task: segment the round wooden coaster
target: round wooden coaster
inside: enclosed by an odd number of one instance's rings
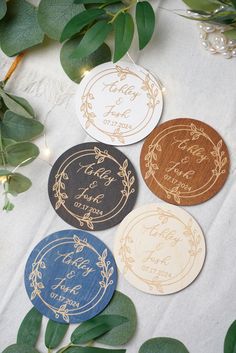
[[[210,126],[198,120],[186,118],[182,118],[168,121],[162,124],[155,129],[145,141],[141,153],[140,162],[142,175],[149,189],[160,198],[170,203],[181,205],[193,205],[201,203],[213,197],[223,186],[227,178],[229,171],[229,156],[227,148],[221,136]]]
[[[126,156],[116,148],[99,143],[85,143],[73,147],[61,155],[55,163],[52,168],[49,178],[48,190],[51,203],[58,215],[69,224],[75,227],[87,230],[101,230],[109,228],[117,224],[132,210],[135,203],[138,189],[136,173],[133,166]]]
[[[163,105],[163,100],[160,85],[155,77],[142,67],[125,62],[120,62],[117,65],[110,62],[98,66],[92,70],[85,77],[79,85],[76,100],[76,109],[81,124],[87,133],[97,140],[112,145],[126,145],[134,143],[146,137],[153,129],[157,124],[161,116]]]
[[[115,261],[112,254],[103,242],[91,234],[80,230],[64,230],[52,234],[41,241],[33,250],[27,262],[25,272],[25,284],[28,295],[33,304],[42,314],[55,321],[66,323],[76,323],[87,320],[95,316],[107,306],[113,295],[116,287],[117,279],[117,271]]]
[[[199,226],[192,216],[180,208],[172,205],[154,204],[149,204],[133,211],[125,218],[119,227],[116,235],[114,253],[117,265],[120,271],[130,284],[143,291],[152,294],[164,295],[177,292],[188,286],[197,276],[201,270],[204,262],[206,250],[204,236]]]

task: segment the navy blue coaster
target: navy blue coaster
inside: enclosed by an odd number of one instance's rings
[[[84,143],[73,147],[62,154],[57,160],[53,166],[49,177],[48,190],[50,200],[54,209],[61,218],[74,227],[86,230],[101,230],[109,228],[121,222],[126,215],[133,209],[136,199],[138,186],[136,173],[132,164],[126,156],[116,148],[100,143]]]
[[[33,304],[42,314],[55,321],[63,323],[76,323],[85,321],[95,316],[99,313],[107,306],[111,299],[116,288],[117,280],[117,270],[115,261],[111,252],[102,241],[91,234],[81,230],[63,230],[52,234],[41,241],[33,250],[27,262],[25,270],[25,284],[28,295]]]

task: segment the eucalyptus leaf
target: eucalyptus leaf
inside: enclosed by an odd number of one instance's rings
[[[138,32],[139,40],[139,49],[141,50],[148,44],[152,37],[154,32],[155,26],[155,14],[153,9],[151,5],[148,1],[141,1],[137,3],[136,10],[136,20]]]
[[[86,71],[90,71],[94,67],[109,61],[111,60],[111,52],[109,47],[105,43],[100,46],[96,51],[85,57],[78,60],[78,59],[71,58],[71,55],[78,46],[81,41],[82,36],[75,38],[68,41],[64,44],[61,50],[60,58],[63,69],[70,78],[72,80],[78,83],[81,81]]]
[[[40,313],[29,313],[29,316],[24,319],[18,332],[17,341],[18,344],[27,344],[34,347],[37,341],[41,326],[42,316]],[[30,179],[19,173],[14,173],[9,177],[9,181],[8,192],[14,195],[27,191],[32,185]]]
[[[236,29],[232,29],[232,30],[225,31],[224,34],[227,38],[232,40],[236,40]]]
[[[12,345],[6,348],[2,353],[40,353],[36,349],[27,345],[15,344],[13,345]]]
[[[179,341],[175,339],[171,338],[168,338],[162,337],[160,338],[154,338],[147,341],[143,344],[139,350],[139,353],[189,353],[189,352],[185,346]]]
[[[2,138],[2,142],[3,146],[4,147],[8,146],[15,143],[17,142],[9,138]]]
[[[24,344],[33,347],[36,345],[40,331],[42,322],[42,314],[38,312],[36,308],[32,308],[27,314],[23,320],[18,331],[17,338],[17,344]],[[25,191],[32,185],[29,179],[20,174],[16,173],[10,177],[9,188],[9,192],[16,191],[14,192],[20,193]]]
[[[103,20],[104,21],[99,21],[92,26],[85,34],[81,40],[78,46],[72,54],[72,58],[80,59],[89,55],[97,50],[103,43],[106,39],[109,33],[112,29],[112,25]]]
[[[27,101],[23,98],[12,95],[6,92],[1,88],[0,89],[0,95],[2,98],[4,102],[4,103],[8,109],[17,114],[23,116],[27,118],[32,118],[34,117],[34,113],[32,108]],[[33,116],[32,114],[33,112]]]
[[[109,332],[100,337],[96,341],[100,343],[112,346],[117,346],[122,345],[128,342],[133,336],[136,330],[137,324],[137,317],[135,307],[133,303],[129,297],[118,291],[116,291],[112,299],[109,304],[105,309],[100,315],[102,316],[107,315],[120,315],[126,317],[128,321],[119,326],[114,328]]]
[[[234,321],[228,330],[225,338],[224,345],[224,353],[236,353],[236,321]]]
[[[9,56],[13,56],[23,51],[40,43],[42,43],[44,36],[43,32],[39,26],[37,19],[37,9],[32,5],[25,0],[12,0],[7,3],[7,13],[0,23],[0,45],[2,50],[5,54]]]
[[[100,315],[87,321],[83,323],[78,327],[75,329],[71,336],[71,342],[75,344],[84,344],[89,342],[110,331],[114,328],[119,326],[125,323],[129,320],[126,317],[118,315]]]
[[[63,339],[69,327],[69,324],[60,323],[50,320],[49,319],[47,326],[45,336],[45,344],[47,348],[52,349],[57,348]]]
[[[43,132],[44,126],[38,121],[34,119],[29,119],[22,116],[16,114],[9,110],[5,112],[5,113],[1,123],[2,135],[4,137],[12,139],[16,141],[22,141],[31,140],[37,136],[38,136]]]
[[[0,0],[0,20],[4,17],[7,11],[7,9],[6,0]]]
[[[183,1],[186,5],[192,9],[197,10],[209,11],[210,12],[215,10],[221,6],[220,2],[216,0],[183,0]]]
[[[14,208],[14,204],[11,203],[10,200],[6,200],[8,201],[5,201],[5,203],[3,207],[3,211],[4,210],[8,212],[13,210]]]
[[[124,349],[108,349],[92,347],[69,347],[69,348],[65,350],[65,348],[58,351],[57,353],[94,353],[124,353],[127,351]]]
[[[83,11],[84,11],[84,6],[79,4],[79,5],[74,3],[74,0],[41,0],[38,10],[38,20],[41,27],[46,34],[51,38],[59,41],[63,30],[68,22],[76,15]]]
[[[30,118],[35,118],[35,113],[31,105],[29,104],[27,100],[21,97],[16,96],[9,93],[6,94],[17,103],[23,108],[24,108],[25,112],[24,111],[23,116]]]
[[[115,38],[115,46],[114,57],[113,61],[116,62],[122,58],[126,53],[129,49],[132,43],[134,32],[134,24],[132,16],[128,13],[120,13],[117,17],[114,22]]]
[[[3,159],[5,155],[4,151],[6,147],[10,145],[15,143],[15,141],[7,138],[2,138],[2,146],[3,150],[0,151],[0,165],[4,165],[4,161]]]
[[[62,42],[70,38],[81,31],[85,26],[91,23],[95,20],[100,16],[106,13],[104,10],[100,9],[89,9],[87,10],[82,12],[74,17],[68,22],[63,31],[61,37],[60,41]]]
[[[12,172],[9,171],[5,169],[0,169],[0,177],[12,175]]]
[[[13,166],[24,165],[31,163],[39,154],[39,150],[37,146],[30,142],[19,142],[10,145],[5,148],[5,151],[7,163]]]

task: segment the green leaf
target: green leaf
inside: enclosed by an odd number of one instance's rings
[[[208,21],[211,22],[218,23],[216,24],[230,25],[235,23],[236,21],[236,12],[227,11],[221,12],[216,14],[210,17],[208,17]]]
[[[61,60],[61,64],[64,70],[71,80],[75,81],[76,83],[80,83],[86,71],[89,71],[96,66],[102,64],[111,60],[111,52],[109,47],[105,43],[100,46],[96,51],[89,55],[85,57],[78,60],[78,59],[71,58],[71,55],[78,46],[81,41],[82,37],[78,37],[70,40],[66,42],[63,46],[61,50],[60,58]]]
[[[7,9],[6,0],[0,0],[0,20],[5,16]]]
[[[136,330],[137,322],[137,317],[135,307],[133,303],[129,297],[118,291],[116,291],[111,301],[104,311],[99,315],[120,315],[126,317],[129,321],[115,328],[114,328],[109,332],[102,336],[98,339],[96,341],[103,344],[113,346],[117,346],[122,345],[128,342],[133,336]]]
[[[233,5],[235,9],[236,7],[236,0],[231,0],[231,1]]]
[[[105,21],[99,21],[92,26],[85,34],[81,40],[78,46],[72,54],[71,56],[72,58],[76,58],[77,60],[87,56],[96,51],[103,43],[106,39],[109,33],[112,29],[112,25],[108,23],[104,20]]]
[[[232,29],[232,30],[225,31],[224,34],[227,38],[232,40],[236,40],[236,29]]]
[[[139,350],[139,353],[186,353],[190,353],[189,352],[185,346],[179,341],[175,339],[162,337],[160,338],[154,338],[147,341],[143,344]]]
[[[186,5],[192,9],[197,10],[209,11],[210,12],[215,10],[221,6],[221,4],[216,0],[183,0],[183,1]]]
[[[30,140],[41,134],[43,131],[44,127],[41,123],[34,119],[29,119],[22,116],[20,116],[9,110],[5,112],[3,119],[1,123],[2,132],[2,136],[8,138],[12,139],[16,141],[23,141]]]
[[[13,175],[11,174],[13,173],[5,169],[1,169],[0,172],[0,177],[5,176]]]
[[[62,32],[66,25],[74,16],[78,14],[84,10],[84,6],[80,5],[74,4],[74,0],[41,0],[38,10],[38,20],[41,27],[46,34],[51,38],[56,40],[60,40]]]
[[[23,98],[12,95],[6,92],[1,88],[0,89],[0,95],[2,98],[4,102],[4,103],[8,109],[17,114],[23,116],[27,118],[32,118],[34,117],[34,113],[32,108],[27,101]],[[33,112],[33,116],[32,114]]]
[[[3,157],[4,151],[5,148],[10,145],[15,143],[15,141],[7,138],[2,138],[2,144],[3,150],[2,154],[0,151],[0,165],[4,165]]]
[[[38,318],[36,314],[35,314],[25,318],[27,321],[25,322],[23,321],[17,336],[17,344],[22,343],[27,344],[33,346],[35,346],[40,330],[41,324],[41,318],[39,312],[38,314]],[[32,186],[30,179],[19,173],[14,173],[9,177],[9,181],[8,192],[14,195],[25,192],[26,191]],[[33,344],[34,340],[35,338],[35,344],[34,342]]]
[[[125,8],[127,6],[124,3],[120,2],[115,2],[117,3],[113,3],[106,5],[105,9],[107,13],[115,15],[117,12]]]
[[[5,203],[3,207],[3,210],[8,212],[13,210],[14,208],[14,204],[13,204],[8,200],[6,201],[5,202]]]
[[[236,353],[236,321],[234,321],[228,330],[225,338],[224,345],[224,353]]]
[[[8,146],[15,143],[17,142],[13,140],[8,138],[3,138],[2,140],[3,144],[3,148],[4,147]]]
[[[7,163],[13,166],[24,165],[31,163],[39,154],[39,150],[37,146],[30,142],[19,142],[10,145],[6,147],[5,151],[6,155]]]
[[[30,118],[35,118],[35,113],[31,105],[29,104],[27,100],[21,97],[20,97],[7,93],[8,96],[17,103],[23,108],[24,108],[25,112],[24,111],[23,116]]]
[[[124,353],[127,351],[124,349],[117,349],[119,350],[113,349],[108,349],[92,347],[71,347],[67,349],[66,350],[62,349],[57,352],[58,353],[94,353]]]
[[[47,348],[52,349],[57,348],[63,339],[69,327],[69,324],[60,323],[50,320],[49,319],[47,326],[45,336],[45,344]]]
[[[20,345],[16,344],[12,345],[6,348],[2,353],[39,353],[38,350],[27,345],[22,345]]]
[[[13,56],[21,52],[42,42],[44,37],[43,33],[39,26],[37,19],[37,9],[32,5],[25,0],[12,0],[7,3],[7,13],[5,17],[1,20],[0,25],[0,44],[1,48],[5,54],[9,56]]]
[[[89,24],[95,20],[100,16],[106,13],[104,10],[100,9],[89,9],[87,10],[82,12],[74,17],[68,22],[63,31],[60,40],[62,42],[70,38],[81,31],[85,26]]]
[[[115,38],[115,46],[114,57],[113,61],[116,62],[122,58],[126,53],[129,49],[132,43],[134,32],[134,24],[132,16],[128,13],[120,13],[117,17],[114,22]]]
[[[119,326],[125,323],[129,320],[127,318],[119,315],[100,315],[87,321],[81,324],[80,326],[75,329],[71,336],[71,342],[75,344],[84,344],[89,342],[110,331],[114,328]]]
[[[136,8],[136,20],[138,32],[139,40],[139,49],[141,50],[148,44],[151,39],[154,32],[155,26],[155,14],[151,5],[146,1],[141,1],[143,2],[138,2]]]
[[[34,347],[36,345],[40,331],[42,320],[42,314],[37,311],[36,308],[32,308],[27,314],[23,320],[18,331],[17,338],[17,344],[23,344]],[[13,190],[18,193],[26,191],[31,185],[29,179],[20,174],[16,173],[10,177],[9,188],[10,194],[12,189]]]

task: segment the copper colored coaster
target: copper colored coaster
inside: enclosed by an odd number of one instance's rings
[[[228,176],[230,162],[227,147],[222,138],[212,127],[198,120],[186,118],[182,118],[169,121],[158,126],[149,136],[145,141],[141,153],[140,162],[142,175],[149,189],[160,198],[170,203],[180,205],[193,205],[201,203],[213,197],[223,186]]]

